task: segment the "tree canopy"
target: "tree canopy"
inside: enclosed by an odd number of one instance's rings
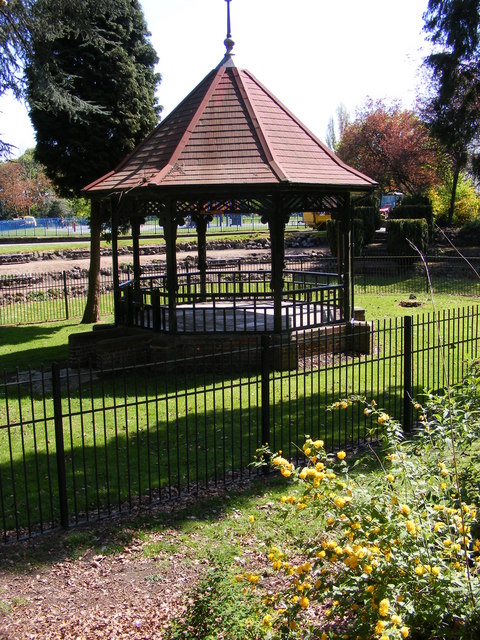
[[[450,171],[452,175],[450,205],[447,218],[447,224],[453,221],[457,183],[461,172],[468,168],[475,173],[478,166],[478,156],[477,149],[479,140],[480,108],[480,0],[430,0],[425,15],[425,30],[434,46],[434,50],[425,60],[426,67],[430,70],[430,95],[422,101],[422,117],[429,127],[431,132],[443,147],[446,155],[450,160]]]
[[[35,0],[0,0],[0,96],[9,91],[18,99],[25,99],[26,81],[24,71],[33,54],[33,43],[43,40],[49,41],[73,35],[85,43],[100,43],[109,39],[109,31],[105,32],[97,23],[91,21],[89,12],[85,10],[84,2],[76,0],[56,0],[40,3]],[[48,64],[42,68],[38,67],[36,71],[37,81],[42,90],[36,97],[36,106],[56,110],[68,111],[77,118],[98,110],[98,106],[75,94],[67,76],[61,76],[58,69],[54,69]],[[98,12],[113,18],[122,14],[123,8],[121,2],[115,3],[108,0],[97,0],[96,5]],[[0,139],[0,157],[7,157],[13,146],[8,144]]]
[[[114,168],[157,124],[159,113],[155,93],[160,77],[154,70],[157,59],[138,0],[84,0],[79,4],[83,22],[93,25],[91,29],[103,35],[100,39],[93,39],[78,28],[63,0],[36,0],[34,10],[42,21],[61,22],[62,27],[40,37],[33,34],[31,42],[31,52],[26,69],[27,89],[26,94],[30,109],[30,115],[37,137],[36,157],[46,168],[47,174],[63,196],[78,196],[83,187]],[[100,238],[103,219],[102,209],[98,202],[92,201],[90,221],[91,235],[90,251],[89,292],[82,322],[97,322],[99,315]],[[42,82],[46,75],[66,96],[73,96],[83,104],[93,105],[95,109],[78,112],[71,108],[71,102],[58,102],[56,93],[44,94]]]
[[[81,188],[110,170],[148,134],[157,123],[159,110],[154,93],[161,77],[153,71],[158,58],[148,38],[149,34],[138,0],[108,0],[112,10],[107,10],[105,0],[83,0],[82,9],[103,36],[98,42],[84,37],[74,24],[70,29],[70,15],[68,11],[62,12],[63,0],[37,0],[35,10],[43,19],[64,22],[63,27],[46,37],[33,36],[31,57],[26,68],[27,98],[30,105],[30,115],[37,137],[36,157],[46,168],[48,174],[63,196],[79,195]],[[45,96],[43,86],[45,70],[56,86],[63,87],[66,94],[76,96],[82,103],[95,105],[96,110],[78,115],[68,104],[62,105],[56,99],[56,95]]]
[[[31,214],[45,213],[54,194],[53,186],[45,174],[42,167],[34,160],[32,151],[30,150],[17,160],[0,163],[0,217],[5,218]]]
[[[397,105],[387,106],[381,101],[375,102],[369,101],[357,114],[355,120],[346,127],[337,147],[337,154],[343,161],[377,181],[383,191],[400,190],[406,193],[417,194],[425,193],[437,180],[438,151],[425,126],[413,112],[401,108]]]

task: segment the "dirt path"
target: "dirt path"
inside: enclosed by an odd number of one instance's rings
[[[171,556],[150,558],[142,556],[142,543],[134,540],[118,553],[103,554],[89,551],[77,559],[67,557],[59,559],[62,549],[54,551],[52,562],[39,569],[33,566],[17,569],[14,555],[0,573],[0,639],[5,640],[37,640],[115,638],[142,640],[164,638],[168,621],[184,612],[185,595],[197,579],[198,569],[178,554]],[[161,534],[171,542],[176,534],[175,530],[167,530]]]
[[[67,271],[75,268],[82,269],[89,269],[89,259],[82,258],[78,259],[65,259],[54,256],[50,259],[44,260],[35,260],[23,263],[18,263],[0,264],[0,275],[17,275],[47,273]],[[208,257],[217,259],[232,258],[242,258],[246,256],[262,256],[269,253],[269,250],[258,249],[254,250],[242,249],[231,249],[227,250],[217,250],[208,252]],[[141,256],[141,264],[145,265],[157,262],[165,263],[165,254],[159,254],[155,256],[149,255],[145,256]],[[177,253],[177,261],[183,260],[188,256],[193,258],[197,255],[195,251],[183,251]],[[110,256],[101,257],[101,269],[111,269],[112,265],[112,260]],[[132,264],[133,256],[129,254],[120,256],[119,260],[119,264]],[[294,253],[298,255],[301,251],[297,250]]]

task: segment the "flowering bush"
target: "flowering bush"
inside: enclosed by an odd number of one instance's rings
[[[297,468],[282,456],[263,449],[260,455],[292,482],[292,490],[281,497],[282,508],[294,515],[305,519],[305,535],[301,549],[290,556],[288,547],[272,546],[268,555],[271,572],[282,586],[264,600],[270,607],[263,620],[266,638],[345,638],[389,640],[407,638],[477,638],[480,625],[480,541],[475,535],[478,505],[464,499],[461,480],[466,473],[457,462],[467,452],[473,433],[478,438],[478,416],[475,402],[466,412],[464,389],[455,396],[430,396],[430,411],[415,404],[422,427],[410,441],[404,440],[400,425],[372,402],[353,396],[335,403],[333,410],[361,402],[376,435],[382,437],[383,449],[378,452],[372,451],[381,472],[377,474],[362,474],[350,469],[346,452],[326,454],[323,441],[307,438],[303,446],[305,463]],[[325,523],[323,534],[318,538],[309,538],[309,520],[322,517]],[[252,583],[248,573],[237,578]]]

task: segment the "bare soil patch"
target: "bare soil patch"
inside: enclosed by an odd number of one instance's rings
[[[185,606],[185,595],[197,579],[202,568],[186,563],[180,553],[165,557],[146,558],[142,554],[142,543],[134,539],[118,553],[104,554],[89,550],[79,558],[66,557],[61,559],[53,559],[52,563],[39,569],[31,565],[16,567],[22,549],[13,551],[9,560],[3,563],[0,579],[0,638],[11,640],[35,639],[36,640],[110,638],[163,639],[169,620],[181,614]],[[162,535],[173,541],[176,531],[168,528]]]

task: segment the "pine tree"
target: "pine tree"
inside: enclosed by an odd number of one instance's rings
[[[72,23],[62,0],[36,0],[35,11],[42,15],[42,19],[60,22],[63,28],[54,30],[49,38],[33,38],[31,58],[26,69],[27,85],[27,98],[30,105],[30,117],[36,132],[36,157],[46,168],[46,172],[64,197],[79,196],[82,188],[115,167],[156,125],[160,108],[156,105],[155,91],[161,77],[153,71],[158,58],[148,38],[149,34],[138,0],[85,0],[81,3],[83,20],[92,24],[104,36],[97,41],[85,37],[77,22]],[[96,322],[99,315],[100,234],[103,221],[101,211],[96,203],[92,203],[91,222],[91,248],[89,282],[89,294],[82,322]],[[46,71],[65,90],[65,94],[94,107],[89,111],[74,112],[71,100],[64,104],[57,94],[45,93],[42,82]]]

